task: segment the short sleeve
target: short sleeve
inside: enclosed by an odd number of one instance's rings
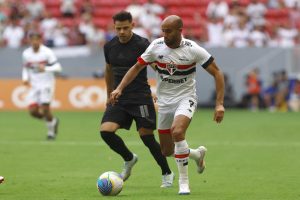
[[[153,52],[153,51],[155,47],[154,42],[152,42],[148,47],[144,53],[138,58],[138,62],[142,64],[149,64],[155,61],[155,59],[152,52]]]
[[[57,62],[57,58],[53,51],[49,49],[48,52],[48,65],[52,65],[56,63]]]
[[[193,53],[195,57],[195,61],[200,64],[203,68],[205,68],[210,64],[211,64],[214,59],[208,51],[198,45],[199,44],[194,43],[193,48]]]

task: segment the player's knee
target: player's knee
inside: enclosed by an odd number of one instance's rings
[[[165,147],[161,146],[161,151],[163,156],[168,157],[169,157],[173,156],[174,152],[174,149],[172,149]]]
[[[180,138],[184,137],[185,130],[183,130],[185,129],[179,126],[177,127],[172,127],[171,130],[172,137],[173,139]]]
[[[100,134],[101,138],[105,141],[109,140],[113,135],[114,134],[116,133],[108,131],[102,131],[101,129]]]

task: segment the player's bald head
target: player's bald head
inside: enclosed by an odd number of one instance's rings
[[[183,22],[181,18],[179,16],[175,15],[171,15],[167,17],[163,20],[162,25],[162,26],[166,26],[178,29],[182,29],[183,27]]]

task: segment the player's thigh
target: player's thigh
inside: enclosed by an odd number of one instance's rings
[[[100,130],[103,131],[107,131],[114,132],[118,129],[121,128],[130,129],[133,119],[124,109],[119,106],[114,105],[108,105],[106,109],[102,118],[101,123]]]
[[[172,124],[171,130],[173,137],[175,141],[184,139],[186,131],[195,112],[197,107],[197,101],[193,98],[188,97],[179,102],[179,104],[175,112],[174,120]]]
[[[39,95],[39,90],[36,88],[33,87],[31,88],[30,89],[25,99],[26,99],[26,101],[28,104],[29,110],[32,110],[36,108],[38,109],[38,105],[39,101],[38,103]]]
[[[155,109],[153,104],[149,104],[151,105],[140,105],[132,106],[130,109],[130,113],[133,117],[136,123],[136,128],[141,136],[144,135],[154,134],[153,133],[153,132],[156,128],[156,114]]]
[[[158,113],[158,130],[160,143],[162,154],[165,156],[169,156],[173,155],[174,151],[174,144],[173,139],[171,133],[171,128],[173,121],[174,117],[174,113]]]
[[[46,86],[41,88],[40,87],[39,94],[39,103],[42,104],[47,104],[45,105],[49,104],[49,106],[53,98],[54,91],[54,87],[50,86]]]

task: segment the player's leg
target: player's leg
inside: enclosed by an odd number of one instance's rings
[[[174,113],[163,113],[159,111],[158,114],[158,130],[160,143],[161,149],[163,155],[168,157],[169,156],[173,156],[174,154],[174,142],[171,133],[171,128],[173,121],[174,117]]]
[[[31,88],[26,99],[29,103],[29,105],[28,109],[31,116],[37,119],[43,119],[43,113],[41,113],[39,104],[38,103],[38,96],[39,92],[37,88]]]
[[[167,160],[165,156],[163,156],[159,143],[157,142],[153,133],[153,132],[156,128],[156,115],[154,105],[140,105],[142,106],[137,106],[135,109],[141,110],[141,116],[137,117],[134,117],[136,122],[137,128],[138,131],[141,139],[145,145],[149,150],[153,157],[156,161],[159,166],[160,166],[162,174],[162,183],[161,187],[165,188],[167,187],[171,187],[173,183],[174,175],[174,174],[170,169]]]
[[[189,194],[190,192],[189,186],[188,169],[188,165],[189,155],[192,158],[196,156],[200,157],[200,154],[196,150],[190,149],[188,144],[185,138],[186,132],[196,108],[196,100],[192,98],[186,98],[180,102],[176,110],[174,120],[172,124],[171,131],[172,137],[174,141],[175,147],[174,154],[175,152],[175,158],[177,165],[179,173],[179,194]]]
[[[58,118],[54,117],[51,111],[50,104],[52,100],[54,91],[54,87],[47,86],[40,89],[39,102],[41,102],[41,104],[40,108],[43,115],[44,120],[46,121],[46,125],[48,129],[48,132],[47,139],[51,140],[55,139],[55,138],[57,134],[59,122]]]
[[[175,147],[174,151],[175,155],[175,160],[178,168],[179,176],[179,194],[189,194],[190,192],[189,186],[188,169],[188,163],[190,150],[187,142],[185,139],[185,134],[191,119],[183,115],[176,115],[171,130],[172,137],[174,141]]]
[[[121,109],[117,106],[113,106],[109,105],[106,109],[106,110],[102,119],[100,129],[100,134],[105,143],[115,152],[121,156],[123,158],[124,162],[124,166],[121,175],[124,181],[128,179],[131,173],[131,170],[134,165],[137,161],[137,155],[131,152],[125,144],[122,138],[118,136],[115,132],[120,128],[122,128],[129,129],[130,127],[132,122],[132,118],[122,109]]]

